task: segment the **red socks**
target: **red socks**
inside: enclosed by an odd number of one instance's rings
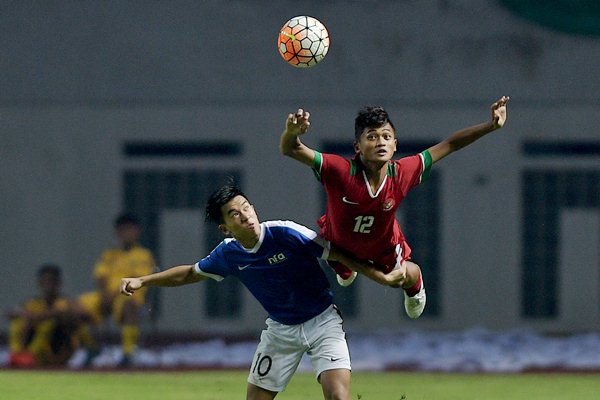
[[[409,297],[413,297],[414,296],[421,290],[422,284],[422,277],[420,274],[419,277],[416,283],[412,286],[404,289],[406,293]]]

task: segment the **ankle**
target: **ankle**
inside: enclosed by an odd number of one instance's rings
[[[410,286],[405,288],[403,288],[408,296],[411,297],[415,296],[421,290],[422,284],[422,278],[420,274],[416,282]]]

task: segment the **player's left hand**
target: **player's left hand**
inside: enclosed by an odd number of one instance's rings
[[[310,124],[309,117],[310,119],[310,113],[302,109],[298,109],[295,114],[289,114],[286,120],[286,129],[287,133],[292,134],[297,136],[306,133]]]
[[[494,129],[498,129],[503,127],[506,121],[507,117],[507,104],[510,98],[507,96],[503,96],[491,106],[492,116],[492,121]]]

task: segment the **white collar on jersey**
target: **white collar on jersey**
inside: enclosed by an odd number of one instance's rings
[[[260,232],[259,237],[257,243],[252,247],[254,248],[249,249],[240,244],[240,248],[241,247],[246,251],[250,253],[256,253],[260,248],[264,240],[265,232],[266,228],[265,224],[261,222],[259,225],[260,227]]]
[[[362,170],[362,174],[369,194],[371,198],[375,198],[379,195],[383,188],[387,180],[388,176],[387,174],[385,175],[383,180],[381,184],[377,190],[375,194],[373,194],[372,189],[369,183],[368,179],[364,170]]]

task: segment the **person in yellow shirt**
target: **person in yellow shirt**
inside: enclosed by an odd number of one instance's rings
[[[111,316],[121,329],[121,338],[123,357],[119,365],[125,367],[131,364],[133,354],[136,348],[140,332],[139,326],[141,313],[145,300],[145,292],[138,298],[119,296],[120,282],[123,277],[149,274],[155,271],[155,260],[151,251],[141,246],[139,242],[141,233],[141,226],[133,215],[124,214],[117,217],[114,223],[115,232],[119,242],[119,247],[105,250],[96,265],[93,273],[96,283],[97,291],[85,293],[79,297],[80,305],[89,313],[90,318],[96,325],[102,323],[106,318]],[[93,347],[88,354],[93,356],[98,352]]]
[[[39,296],[29,299],[21,305],[9,310],[6,314],[10,320],[9,333],[9,366],[22,368],[65,365],[79,345],[78,333],[83,321],[84,315],[76,303],[61,294],[62,278],[61,268],[52,264],[44,264],[37,271],[37,281],[40,292]]]

